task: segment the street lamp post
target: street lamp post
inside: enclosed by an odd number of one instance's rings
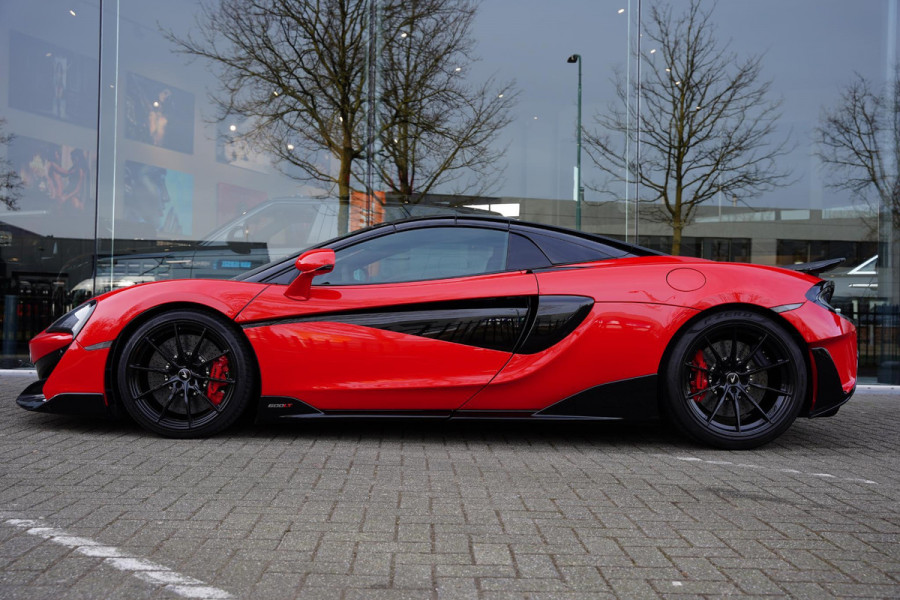
[[[567,58],[567,63],[577,63],[578,67],[577,113],[577,151],[574,190],[574,199],[576,203],[575,222],[576,229],[580,231],[581,227],[583,189],[581,183],[582,125],[582,65],[583,61],[580,54],[574,54]]]

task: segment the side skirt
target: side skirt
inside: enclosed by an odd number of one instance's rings
[[[447,419],[453,411],[441,410],[400,410],[396,411],[390,410],[379,411],[375,410],[342,410],[322,411],[306,403],[291,397],[282,397],[262,396],[259,403],[255,422],[259,424],[305,419],[418,419],[426,418],[435,419]]]
[[[632,420],[654,420],[659,418],[658,391],[658,376],[654,374],[604,384],[591,388],[554,404],[538,412],[535,416],[559,418],[592,418]]]
[[[522,410],[423,410],[417,411],[371,410],[367,411],[345,410],[322,411],[294,398],[282,397],[260,397],[256,419],[257,424],[303,419],[437,419],[470,420],[488,419],[501,420],[655,420],[659,418],[657,395],[657,375],[649,375],[594,387],[556,403],[540,411]]]

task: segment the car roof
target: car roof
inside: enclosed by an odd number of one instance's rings
[[[501,216],[465,215],[441,215],[409,218],[395,221],[382,225],[393,225],[398,229],[404,229],[408,227],[447,226],[498,226],[507,228],[513,231],[532,231],[556,237],[566,237],[603,243],[637,255],[666,255],[664,253],[603,235],[575,230],[563,227],[509,218]],[[327,247],[327,242],[319,246]],[[378,225],[370,229],[383,226]]]
[[[657,251],[602,235],[578,231],[562,227],[512,219],[500,216],[462,215],[450,214],[408,218],[363,228],[318,244],[310,248],[331,248],[338,250],[374,237],[380,237],[391,232],[432,227],[476,227],[502,229],[521,234],[532,238],[537,235],[547,238],[553,238],[580,245],[600,244],[615,249],[624,255],[639,256],[657,256],[666,254]],[[303,251],[286,258],[257,268],[239,275],[235,279],[251,281],[259,281],[266,280],[288,268],[293,268],[294,259]]]

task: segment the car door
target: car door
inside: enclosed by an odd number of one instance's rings
[[[489,227],[429,226],[398,230],[337,250],[334,271],[314,280],[308,299],[287,298],[285,285],[270,285],[238,318],[259,357],[263,395],[294,398],[323,411],[367,411],[448,412],[457,408],[486,385],[508,361],[525,325],[528,309],[537,292],[536,278],[528,271],[506,269],[509,233],[504,223]]]

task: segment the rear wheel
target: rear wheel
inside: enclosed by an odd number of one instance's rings
[[[231,425],[247,408],[255,388],[255,374],[248,345],[224,320],[203,312],[192,310],[177,310],[156,315],[138,328],[125,343],[116,371],[116,384],[123,404],[130,415],[145,428],[167,437],[188,438],[212,435]]]
[[[746,449],[762,445],[781,435],[795,419],[806,396],[807,370],[801,349],[784,328],[767,317],[750,311],[735,310],[711,314],[694,322],[673,346],[665,371],[665,410],[679,429],[697,440],[717,447],[729,449]]]

